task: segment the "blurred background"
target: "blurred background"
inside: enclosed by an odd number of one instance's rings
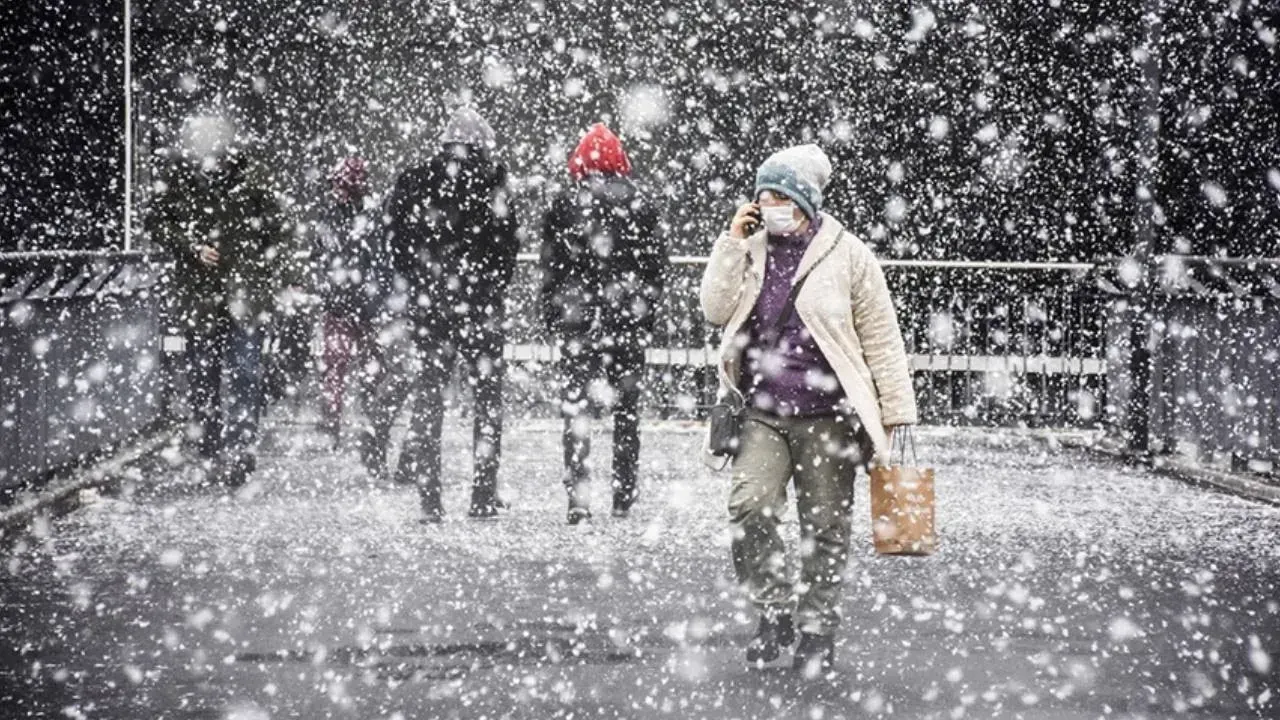
[[[519,181],[522,224],[532,228],[548,191],[565,178],[565,157],[588,124],[603,119],[622,134],[645,188],[663,197],[675,252],[701,253],[749,185],[756,165],[775,148],[804,141],[819,142],[837,163],[828,209],[856,227],[890,258],[1087,261],[1131,253],[1140,242],[1155,253],[1274,256],[1280,238],[1280,66],[1276,45],[1280,3],[1244,0],[874,2],[721,0],[578,2],[207,0],[8,0],[0,11],[0,251],[123,247],[126,168],[132,177],[133,247],[147,246],[141,233],[151,189],[184,125],[226,133],[265,169],[296,220],[306,221],[325,193],[324,172],[349,153],[368,157],[376,192],[386,192],[398,171],[432,151],[448,111],[469,101],[486,115],[501,135],[500,153]],[[131,151],[126,165],[126,54],[130,59]]]

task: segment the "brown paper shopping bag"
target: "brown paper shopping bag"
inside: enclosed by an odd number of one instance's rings
[[[895,463],[895,452],[890,452],[890,465],[872,467],[870,474],[870,504],[874,544],[877,553],[897,555],[930,555],[936,550],[934,469],[920,467],[915,457],[914,441],[907,426],[895,430],[894,449],[902,447]],[[912,449],[912,460],[909,465],[906,458],[906,446],[909,441]]]

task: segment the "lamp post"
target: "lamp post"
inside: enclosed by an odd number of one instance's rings
[[[132,249],[133,203],[133,160],[132,79],[132,36],[131,32],[132,6],[131,0],[124,0],[123,28],[124,36],[124,126],[123,199],[124,207],[123,230],[123,248],[126,252]]]
[[[1142,95],[1138,128],[1137,211],[1135,220],[1137,241],[1133,261],[1138,264],[1137,283],[1130,297],[1130,352],[1129,365],[1130,391],[1127,416],[1128,446],[1130,451],[1143,455],[1151,451],[1151,437],[1153,372],[1152,333],[1155,327],[1156,300],[1154,263],[1159,254],[1157,225],[1159,138],[1161,130],[1161,57],[1163,0],[1143,0],[1143,32]]]

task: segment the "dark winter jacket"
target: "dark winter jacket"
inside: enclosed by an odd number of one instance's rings
[[[174,164],[166,179],[166,188],[156,196],[147,224],[153,242],[170,253],[174,261],[170,300],[174,321],[188,328],[205,326],[226,314],[252,327],[268,322],[276,309],[277,294],[297,278],[292,234],[287,230],[283,215],[270,190],[237,163],[229,162],[216,172],[205,172],[191,164]],[[214,246],[222,256],[217,267],[208,267],[199,260],[196,247],[205,244]]]
[[[325,209],[316,227],[314,253],[319,271],[317,283],[325,312],[352,318],[362,322],[370,322],[377,316],[390,286],[387,278],[388,270],[379,219],[380,211],[377,207],[364,205],[362,198],[354,197],[346,202],[333,201]]]
[[[541,257],[543,280],[540,295],[543,323],[549,333],[556,339],[596,342],[610,338],[616,343],[650,344],[658,302],[663,292],[667,247],[660,233],[658,213],[630,179],[621,176],[591,175],[556,197],[544,220]]]
[[[507,206],[507,174],[504,166],[490,159],[488,153],[474,145],[447,143],[425,164],[406,170],[397,181],[388,204],[390,257],[395,274],[407,285],[410,295],[407,308],[419,327],[441,338],[468,345],[480,342],[501,343],[506,291],[514,272],[518,248],[516,221]]]

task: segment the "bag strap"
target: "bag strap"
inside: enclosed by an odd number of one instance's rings
[[[906,466],[908,450],[910,450],[912,464],[917,467],[919,463],[914,436],[911,425],[902,425],[894,428],[894,438],[890,453],[890,464],[893,464],[893,454],[898,451],[899,465]]]
[[[834,250],[840,243],[845,233],[843,228],[835,241],[818,259],[792,286],[786,301],[778,316],[771,325],[765,336],[771,346],[775,343],[782,329],[795,311],[795,307],[798,296],[805,282],[812,273]]]

